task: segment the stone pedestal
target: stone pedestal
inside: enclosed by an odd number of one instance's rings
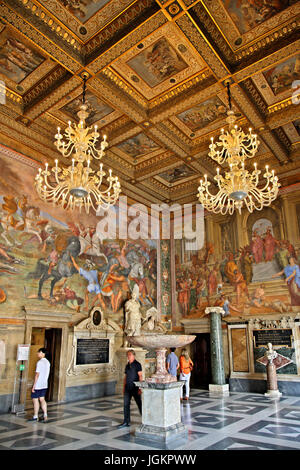
[[[128,350],[134,349],[136,356],[136,360],[141,363],[143,375],[144,380],[145,378],[146,360],[145,358],[148,351],[142,348],[138,347],[123,347],[116,351],[118,369],[118,373],[116,389],[116,394],[123,394],[123,388],[125,372],[125,368],[127,364],[128,360],[127,355]]]
[[[142,389],[142,425],[135,430],[135,434],[137,437],[162,443],[167,443],[174,440],[187,437],[187,430],[181,420],[180,392],[183,382],[159,383],[150,383],[145,381],[143,382],[134,382],[138,387]]]
[[[224,361],[223,346],[222,333],[221,320],[221,316],[225,314],[223,308],[219,307],[208,307],[205,309],[205,313],[210,315],[210,336],[211,358],[212,382],[209,386],[209,391],[213,393],[218,393],[224,395],[229,394],[229,386],[225,380]]]

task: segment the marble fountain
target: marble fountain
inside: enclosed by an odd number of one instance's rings
[[[181,420],[181,409],[180,394],[183,382],[172,376],[166,371],[166,356],[167,348],[181,348],[193,342],[196,336],[192,335],[176,335],[146,334],[148,335],[132,336],[127,337],[129,343],[133,346],[138,346],[147,349],[156,351],[156,371],[152,376],[140,382],[134,382],[142,391],[142,425],[135,430],[135,435],[141,438],[154,440],[165,444],[176,439],[181,439],[187,437],[187,430]]]

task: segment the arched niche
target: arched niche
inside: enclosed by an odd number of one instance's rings
[[[283,229],[282,224],[283,224],[281,211],[277,204],[271,207],[267,207],[260,211],[255,211],[252,213],[248,212],[244,214],[243,221],[243,229],[247,234],[247,238],[248,244],[251,242],[253,230],[255,229],[259,229],[263,232],[267,229],[268,225],[272,229],[272,233],[274,237],[278,240],[283,239]]]

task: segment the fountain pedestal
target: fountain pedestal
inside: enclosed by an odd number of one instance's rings
[[[166,369],[166,354],[167,348],[177,347],[182,347],[192,342],[196,336],[188,335],[153,335],[144,336],[136,336],[128,337],[128,341],[132,344],[138,346],[156,350],[156,373],[142,382],[135,382],[135,385],[142,389],[142,425],[136,429],[135,434],[137,437],[162,443],[167,443],[173,440],[181,439],[187,437],[187,430],[181,420],[181,388],[183,385],[183,381],[177,382],[177,378],[170,375]]]
[[[181,420],[180,392],[183,382],[156,383],[147,381],[134,383],[142,390],[142,425],[135,430],[135,436],[145,439],[163,443],[167,443],[173,440],[187,438],[187,430]]]

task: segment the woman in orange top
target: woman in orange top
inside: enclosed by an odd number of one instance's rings
[[[189,384],[190,380],[191,372],[193,368],[193,363],[189,356],[188,352],[185,348],[183,349],[182,350],[181,355],[179,359],[180,369],[180,375],[179,380],[180,380],[184,381],[185,389],[185,400],[189,400]],[[183,386],[181,389],[181,402],[183,399]]]

